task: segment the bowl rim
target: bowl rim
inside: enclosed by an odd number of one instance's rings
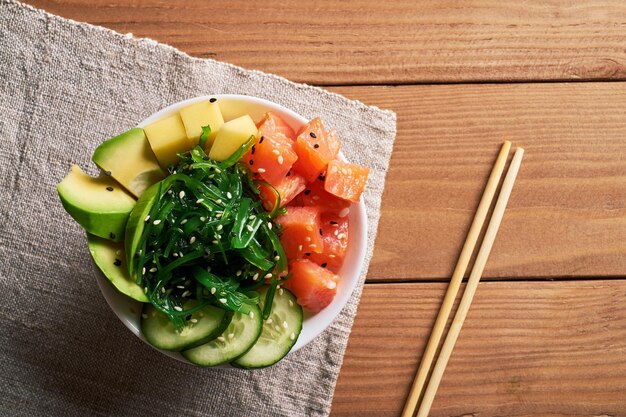
[[[349,248],[343,265],[339,273],[340,279],[335,297],[329,306],[319,312],[314,314],[306,312],[301,333],[297,341],[288,354],[292,354],[312,341],[331,325],[346,305],[359,282],[367,248],[368,225],[365,204],[362,196],[358,203],[351,204],[349,215]],[[167,351],[154,347],[146,340],[141,331],[139,325],[141,310],[141,302],[134,300],[116,290],[108,279],[95,267],[98,285],[108,305],[122,323],[136,336],[153,348],[177,360],[193,365],[178,352]],[[136,125],[141,128],[153,122],[171,114],[193,103],[210,99],[240,101],[263,107],[263,112],[274,111],[284,118],[293,128],[295,123],[305,124],[308,119],[281,105],[262,98],[247,95],[229,94],[215,94],[198,96],[173,103],[154,113]],[[341,150],[339,156],[342,160],[347,161]],[[348,272],[343,270],[349,265],[353,266]],[[221,367],[230,367],[230,365],[221,365]]]

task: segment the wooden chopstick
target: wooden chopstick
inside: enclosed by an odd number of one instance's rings
[[[426,380],[431,368],[432,362],[450,314],[460,286],[466,271],[496,191],[506,164],[511,145],[510,141],[504,141],[491,172],[458,260],[432,331],[411,389],[403,410],[402,417],[412,417],[423,391]]]
[[[427,417],[447,364],[468,312],[483,272],[504,214],[513,186],[519,170],[524,152],[524,148],[517,148],[504,181],[490,221],[463,295],[447,336],[443,345],[418,411],[417,417]]]

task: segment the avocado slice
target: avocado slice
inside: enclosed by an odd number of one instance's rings
[[[149,302],[148,298],[141,287],[131,279],[128,273],[123,243],[117,243],[88,234],[87,239],[89,250],[94,261],[99,269],[118,291],[140,302]]]
[[[135,277],[135,272],[134,267],[135,263],[134,259],[137,252],[140,248],[138,247],[143,233],[144,227],[147,221],[153,221],[147,217],[153,205],[159,194],[161,181],[149,187],[142,195],[131,212],[126,225],[125,234],[125,241],[126,257],[128,261],[128,272],[131,277]]]
[[[165,175],[149,145],[143,129],[139,128],[134,128],[106,141],[97,147],[92,157],[92,161],[103,171],[112,177],[134,195],[139,198],[146,188],[165,177]]]
[[[136,203],[135,199],[111,178],[104,176],[94,178],[86,174],[77,165],[72,165],[69,173],[57,187],[57,192],[66,211],[88,232],[97,236],[115,241],[121,241],[124,237],[125,228],[130,213]]]

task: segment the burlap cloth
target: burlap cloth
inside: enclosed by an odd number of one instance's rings
[[[0,0],[0,300],[0,415],[13,416],[117,415],[122,416],[320,416],[329,414],[333,393],[373,247],[379,218],[381,197],[395,134],[395,114],[352,101],[327,91],[256,71],[250,71],[216,61],[192,58],[169,46],[54,16],[14,1]],[[100,142],[132,127],[147,116],[173,102],[202,94],[235,93],[262,97],[281,104],[309,118],[319,116],[340,134],[345,155],[352,161],[372,168],[365,199],[369,218],[369,247],[361,281],[347,306],[330,327],[312,343],[269,369],[254,371],[230,369],[199,369],[173,360],[143,344],[125,328],[108,307],[97,286],[90,262],[84,232],[62,209],[55,188],[73,162],[93,173],[97,172],[89,157]]]

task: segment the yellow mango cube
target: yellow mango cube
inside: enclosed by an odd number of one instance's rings
[[[250,116],[245,115],[224,123],[218,132],[209,153],[209,158],[219,161],[223,161],[229,157],[243,144],[252,136],[257,134],[257,129],[255,124]]]
[[[189,150],[193,147],[187,136],[185,128],[180,116],[177,112],[176,114],[169,116],[150,124],[144,128],[145,133],[149,143],[160,165],[164,168],[171,164],[176,164],[179,160],[176,153],[183,153]]]
[[[211,132],[208,139],[207,144],[212,144],[214,139],[224,122],[220,108],[216,102],[211,102],[204,100],[185,107],[179,111],[188,138],[194,146],[198,144],[202,131],[203,126],[210,126]]]

